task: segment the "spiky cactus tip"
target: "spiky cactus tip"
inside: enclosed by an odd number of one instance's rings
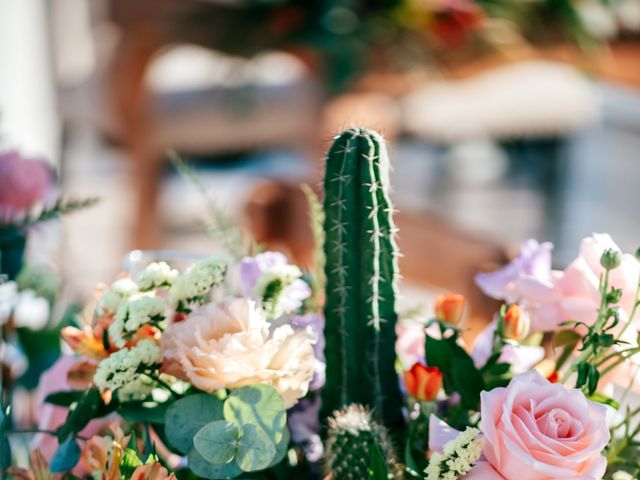
[[[329,419],[328,424],[329,428],[327,441],[326,456],[328,474],[332,480],[340,480],[363,479],[369,478],[373,455],[376,450],[382,455],[386,471],[396,478],[394,474],[398,469],[387,434],[386,429],[373,420],[369,411],[361,405],[352,404],[337,412]]]
[[[344,406],[354,403],[361,404],[371,409],[376,420],[390,430],[394,438],[401,437],[404,421],[401,410],[403,402],[395,369],[395,326],[397,317],[395,309],[397,267],[397,249],[394,237],[396,232],[389,195],[390,186],[389,173],[390,167],[384,139],[377,133],[364,129],[350,129],[337,136],[327,155],[324,185],[326,302],[325,307],[326,324],[325,329],[326,347],[327,381],[322,393],[322,417],[326,418]]]

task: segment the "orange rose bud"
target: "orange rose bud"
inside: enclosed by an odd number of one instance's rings
[[[530,326],[530,320],[526,311],[517,304],[513,304],[508,309],[504,318],[504,327],[503,334],[505,338],[517,341],[521,340],[528,335]]]
[[[442,386],[443,381],[442,372],[436,367],[430,367],[420,363],[415,363],[410,370],[404,373],[404,379],[408,392],[416,399],[422,401],[430,401],[436,398]]]
[[[464,310],[465,299],[462,295],[451,293],[446,293],[438,296],[435,301],[435,314],[437,319],[452,325],[457,325],[462,318]]]

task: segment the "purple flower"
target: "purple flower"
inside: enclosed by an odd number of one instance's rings
[[[241,288],[243,295],[269,302],[273,317],[277,317],[286,312],[292,312],[300,308],[304,300],[312,294],[311,289],[307,283],[299,277],[303,274],[297,266],[288,264],[286,256],[277,252],[266,252],[252,257],[246,257],[242,260],[240,271]],[[282,290],[277,292],[275,297],[267,298],[270,284],[278,280],[282,286]]]
[[[288,412],[287,419],[292,441],[301,446],[308,461],[313,462],[319,461],[322,457],[324,452],[322,442],[319,435],[319,421],[320,399],[318,395],[313,398],[305,398],[301,400],[292,408]]]
[[[265,252],[252,257],[246,257],[242,259],[240,274],[242,293],[246,296],[252,296],[255,288],[263,272],[287,265],[288,263],[286,256],[278,252]]]
[[[523,284],[539,283],[546,284],[551,283],[551,254],[553,246],[550,242],[540,243],[535,240],[531,239],[523,243],[517,256],[511,263],[492,273],[482,273],[475,276],[476,283],[484,293],[490,297],[510,303],[515,303],[521,301]]]
[[[323,315],[318,313],[308,313],[308,314],[290,317],[292,325],[309,329],[317,339],[314,345],[314,352],[315,356],[318,361],[313,378],[310,384],[310,390],[319,390],[325,383],[325,359],[324,350],[325,346],[324,329],[325,320]]]

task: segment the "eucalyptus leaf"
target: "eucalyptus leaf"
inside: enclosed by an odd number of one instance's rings
[[[215,464],[225,464],[230,462],[236,454],[238,446],[238,439],[240,435],[240,429],[236,424],[223,420],[219,420],[208,424],[198,431],[193,440],[194,448],[207,462]]]
[[[52,405],[67,407],[76,402],[78,402],[85,392],[84,390],[77,390],[75,391],[61,391],[52,393],[46,396],[45,401],[47,403],[54,404]]]
[[[144,423],[163,424],[165,421],[166,413],[168,408],[168,404],[163,404],[147,405],[142,402],[128,402],[120,405],[117,412],[126,420],[134,423],[139,422]]]
[[[165,417],[165,434],[170,444],[185,455],[193,449],[193,438],[199,430],[209,423],[224,419],[223,412],[223,401],[213,395],[203,393],[188,396],[176,401],[167,409]]]
[[[213,464],[205,460],[198,452],[195,448],[188,453],[188,465],[190,470],[199,477],[210,480],[229,479],[237,477],[243,473],[242,469],[238,465],[235,459],[228,463],[224,464]]]
[[[269,435],[273,440],[274,445],[280,443],[286,422],[286,412],[283,399],[273,386],[259,384],[241,388],[233,391],[226,399],[224,405],[224,418],[229,421],[235,422],[243,429],[248,425],[253,425],[258,427]]]
[[[242,434],[239,440],[236,458],[238,464],[243,471],[247,472],[251,472],[264,469],[270,466],[276,455],[276,447],[271,438],[264,430],[252,424],[247,424],[242,427]]]
[[[51,472],[58,473],[69,471],[77,464],[81,454],[81,450],[75,438],[70,438],[59,445],[51,460],[50,465]]]

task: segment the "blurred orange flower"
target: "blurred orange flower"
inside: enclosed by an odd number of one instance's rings
[[[435,301],[435,315],[438,320],[448,323],[452,325],[457,325],[463,317],[465,300],[463,296],[459,294],[447,293],[438,296]]]

